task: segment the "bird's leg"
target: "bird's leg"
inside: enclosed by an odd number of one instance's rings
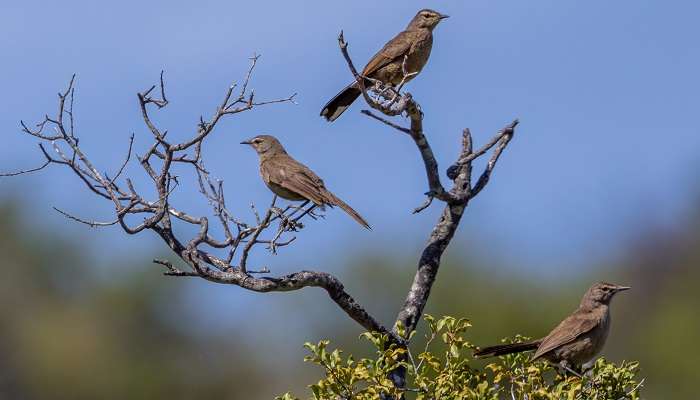
[[[389,102],[388,106],[390,107],[395,104],[398,99],[400,96],[400,91],[403,86],[405,82],[402,79],[402,81],[397,87],[393,88],[392,87],[393,95],[393,96]]]
[[[325,215],[322,214],[318,211],[325,211],[325,207],[323,206],[317,206],[315,207],[311,207],[307,212],[309,217],[310,217],[315,220],[319,219],[320,218],[325,219]]]
[[[312,212],[313,209],[317,207],[317,206],[318,205],[314,204],[307,209],[300,215],[293,220],[295,222],[297,222],[308,213]]]
[[[382,93],[385,90],[383,82],[377,79],[366,77],[364,78],[368,80],[374,85],[369,89],[378,93]]]
[[[582,365],[581,368],[582,372],[587,373],[591,372],[595,364],[595,359],[594,359]]]
[[[561,373],[566,376],[566,372],[570,373],[576,376],[581,379],[583,379],[583,376],[578,372],[573,369],[566,360],[563,360],[559,362],[558,366],[560,369],[560,373]]]
[[[279,218],[284,219],[285,217],[284,213],[285,213],[287,209],[284,210],[279,207],[273,206],[274,207],[270,207],[270,211]]]
[[[294,215],[294,214],[305,207],[309,202],[309,200],[305,200],[300,206],[289,206],[295,210],[285,217],[290,218]]]
[[[413,76],[417,75],[417,72],[413,72],[408,74],[403,77],[401,82],[400,83],[396,88],[396,95],[399,96],[400,94],[400,92],[405,84],[407,83],[408,79],[412,78]]]
[[[386,84],[378,83],[376,87],[375,86],[375,90],[380,97],[389,100],[388,95],[392,93],[393,93],[393,88],[390,84]]]
[[[398,85],[394,89],[395,92],[393,97],[390,102],[390,106],[393,105],[401,94],[400,93],[404,85],[411,79],[419,72],[408,72],[407,65],[408,55],[404,55],[404,59],[402,63],[402,79]]]
[[[280,244],[278,242],[282,234],[286,231],[286,227],[281,224],[279,228],[273,237],[270,241],[267,247],[271,253],[277,255],[277,246],[284,246],[290,243],[296,239],[293,237],[284,243]]]
[[[320,219],[325,219],[325,215],[320,213],[316,210],[311,210],[313,211],[309,211],[309,215],[313,217],[315,219],[322,218]],[[322,210],[320,211],[324,211],[326,210]]]
[[[595,359],[586,363],[581,366],[581,372],[588,380],[589,387],[595,390],[599,389],[598,388],[598,383],[596,377],[594,376],[594,372]]]
[[[390,83],[384,83],[380,81],[376,81],[374,86],[372,90],[376,97],[376,101],[383,104],[387,107],[392,106],[396,99],[399,94],[395,86]]]
[[[309,202],[309,200],[305,200],[300,206],[289,206],[288,209],[293,207],[293,211],[287,215],[283,214],[285,213],[278,214],[280,218],[280,231],[289,230],[295,231],[298,229],[303,227],[303,225],[297,222],[299,220],[293,220],[292,216],[300,210],[304,208]]]
[[[375,79],[372,91],[375,97],[375,101],[379,103],[386,103],[387,101],[391,101],[392,97],[395,93],[394,87],[389,83],[384,83]]]

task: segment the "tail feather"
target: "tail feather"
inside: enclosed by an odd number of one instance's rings
[[[357,84],[358,83],[352,83],[346,87],[324,106],[320,114],[330,122],[335,121],[362,93]]]
[[[521,352],[528,351],[533,351],[537,349],[542,341],[537,340],[537,341],[528,342],[524,343],[517,343],[498,345],[486,347],[474,352],[474,356],[479,358],[492,357]]]
[[[331,205],[336,205],[343,209],[343,210],[357,222],[365,228],[371,231],[371,227],[365,219],[351,207],[333,194],[329,191],[326,191],[325,197],[327,198],[327,203]]]

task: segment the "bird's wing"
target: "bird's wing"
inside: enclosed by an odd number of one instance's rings
[[[312,171],[307,167],[290,157],[286,155],[283,157],[273,157],[265,161],[263,174],[271,181],[310,200],[317,205],[322,205],[328,202],[324,195],[326,191],[323,181]]]
[[[368,76],[398,58],[407,54],[411,46],[410,32],[406,31],[402,31],[392,39],[378,52],[372,57],[365,67],[362,73],[363,76]]]
[[[532,359],[535,359],[560,346],[571,342],[581,335],[590,331],[598,325],[600,318],[592,312],[587,311],[578,310],[565,319],[543,339]]]

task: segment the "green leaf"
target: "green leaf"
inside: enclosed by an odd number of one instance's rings
[[[431,333],[428,337],[430,346],[416,356],[406,357],[408,349],[389,342],[388,336],[373,332],[363,333],[360,337],[369,341],[376,351],[374,356],[356,361],[352,355],[345,356],[341,349],[328,350],[329,340],[321,340],[317,344],[305,343],[304,347],[310,352],[303,360],[317,364],[322,368],[322,379],[316,384],[309,386],[313,400],[334,400],[347,397],[352,391],[352,398],[359,400],[375,400],[383,394],[397,398],[403,396],[416,400],[443,399],[465,400],[469,399],[490,400],[510,399],[553,400],[611,399],[639,400],[643,387],[638,379],[639,363],[633,362],[612,363],[600,357],[583,379],[573,376],[561,376],[545,361],[531,361],[528,354],[515,354],[499,357],[482,369],[472,368],[469,363],[470,352],[461,350],[475,348],[467,339],[466,334],[472,325],[466,318],[443,317],[437,320],[426,313],[423,317]],[[410,392],[394,387],[388,375],[399,366],[406,368],[407,380]],[[519,335],[514,338],[503,339],[504,343],[521,342],[529,339]],[[275,400],[299,400],[288,392]],[[439,334],[444,344],[431,340]],[[397,332],[405,334],[404,330],[397,324]],[[415,331],[409,333],[409,338],[414,336]]]
[[[458,346],[454,344],[453,343],[450,347],[450,352],[451,356],[455,358],[459,358],[460,354],[460,352]]]

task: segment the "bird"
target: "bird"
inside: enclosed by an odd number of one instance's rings
[[[431,52],[433,41],[432,31],[441,21],[449,16],[430,9],[423,9],[418,12],[405,29],[385,44],[383,48],[373,56],[363,69],[361,76],[381,81],[384,84],[394,86],[410,81],[421,71],[428,61]],[[346,87],[325,105],[320,114],[330,122],[337,119],[362,93],[357,82],[353,82]],[[365,79],[364,84],[371,87],[371,81]],[[406,68],[406,75],[403,68],[404,61]]]
[[[610,302],[617,293],[630,289],[630,287],[603,282],[599,282],[592,285],[584,295],[577,310],[566,318],[544,338],[523,343],[504,344],[486,347],[473,353],[478,358],[484,358],[528,351],[535,351],[532,360],[536,360],[541,358],[570,370],[569,368],[581,366],[594,358],[602,349],[609,333],[611,320],[610,313]]]
[[[286,200],[311,202],[314,204],[304,214],[308,213],[313,207],[338,206],[342,209],[364,228],[371,230],[370,226],[360,214],[326,188],[324,182],[310,169],[290,156],[278,139],[270,135],[259,135],[241,142],[241,144],[250,145],[257,153],[259,157],[260,173],[264,182],[273,193]]]

